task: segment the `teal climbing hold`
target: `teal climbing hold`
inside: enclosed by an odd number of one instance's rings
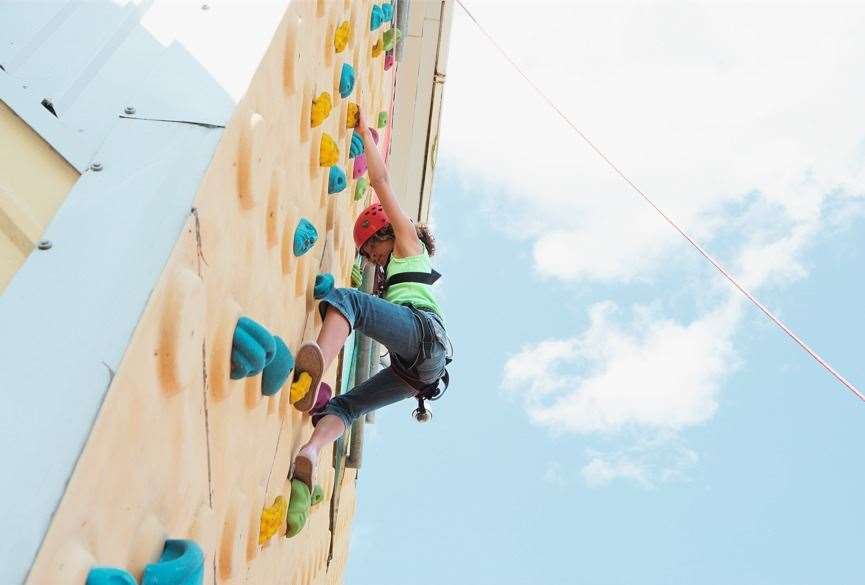
[[[163,552],[158,562],[146,565],[142,579],[142,585],[202,585],[204,573],[204,556],[202,550],[194,541],[169,539],[165,542]],[[137,585],[134,577],[126,571],[118,568],[102,567],[94,567],[88,574],[86,585]]]
[[[372,8],[370,23],[370,30],[373,31],[377,30],[384,22],[384,15],[381,6],[374,4]]]
[[[242,317],[238,320],[233,337],[231,359],[231,370],[230,375],[231,379],[239,379],[255,375],[262,371],[274,357],[276,348],[273,336],[262,325],[247,317]]]
[[[382,15],[383,21],[387,22],[392,20],[393,16],[393,3],[382,3],[380,8]]]
[[[347,63],[343,63],[340,77],[339,88],[340,94],[343,99],[349,96],[353,90],[355,83],[355,75],[353,67]]]
[[[334,276],[330,273],[324,273],[316,276],[314,290],[314,299],[323,299],[334,287],[335,281]]]
[[[294,238],[294,252],[295,256],[301,256],[308,252],[314,245],[318,237],[317,231],[315,227],[310,221],[305,218],[301,218],[295,231]]]
[[[347,179],[345,171],[335,164],[334,166],[330,167],[328,182],[328,190],[329,194],[335,194],[344,190],[347,185]]]
[[[267,397],[276,394],[283,386],[294,366],[294,357],[284,341],[278,336],[274,336],[274,340],[276,348],[274,356],[272,360],[264,369],[262,373],[261,393]]]
[[[202,585],[204,572],[204,556],[202,550],[193,540],[176,540],[170,539],[165,542],[163,552],[158,562],[147,565],[142,578],[142,585]]]
[[[126,571],[118,568],[102,567],[95,567],[90,570],[86,581],[86,585],[137,585],[136,580]]]
[[[363,140],[360,134],[355,130],[354,130],[352,134],[350,147],[349,150],[349,158],[354,158],[363,153],[364,151],[364,145]]]

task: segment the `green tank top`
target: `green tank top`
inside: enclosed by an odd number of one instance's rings
[[[384,299],[396,304],[411,305],[419,309],[432,311],[443,320],[445,320],[436,300],[432,285],[415,282],[395,283],[387,289]],[[394,275],[406,272],[420,272],[431,273],[432,269],[429,255],[425,246],[421,254],[404,258],[400,258],[392,254],[386,270],[386,280]]]

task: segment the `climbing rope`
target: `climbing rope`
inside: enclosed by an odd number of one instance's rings
[[[517,72],[534,90],[592,150],[596,152],[605,162],[669,224],[684,238],[734,286],[769,319],[780,328],[829,373],[864,403],[865,395],[837,371],[758,300],[695,240],[687,233],[657,205],[596,146],[522,69],[482,25],[460,0],[456,0],[457,3],[482,33]]]

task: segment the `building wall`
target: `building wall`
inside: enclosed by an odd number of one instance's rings
[[[346,565],[356,472],[347,469],[336,486],[330,448],[322,454],[319,473],[326,500],[314,510],[304,531],[290,540],[278,535],[262,547],[257,544],[260,512],[280,494],[288,498],[287,472],[294,453],[312,431],[309,419],[289,406],[287,387],[271,398],[260,395],[260,376],[239,381],[229,380],[231,340],[238,316],[250,316],[284,339],[293,353],[321,325],[311,291],[317,272],[332,271],[339,286],[347,286],[354,254],[351,232],[354,218],[367,201],[354,201],[354,181],[339,195],[327,194],[328,171],[319,165],[319,143],[324,132],[340,144],[340,166],[351,176],[345,119],[348,101],[358,101],[367,112],[389,111],[394,70],[384,72],[382,55],[373,59],[370,48],[383,30],[369,32],[370,1],[292,2],[246,91],[231,117],[196,194],[193,209],[153,290],[112,381],[26,582],[31,585],[82,584],[93,565],[123,567],[139,578],[146,564],[158,558],[165,538],[193,538],[206,551],[206,583],[340,583]],[[292,252],[294,229],[301,216],[314,222],[320,238],[311,252],[297,259]],[[334,110],[321,127],[309,127],[311,99],[325,89],[334,97]],[[349,99],[339,99],[339,72],[344,61],[353,65],[359,77]],[[352,39],[342,55],[333,51],[333,31],[342,20],[352,21]],[[329,502],[338,488],[342,492],[332,534]],[[336,385],[336,363],[324,378]],[[122,278],[122,274],[105,274],[105,278]]]
[[[0,294],[34,248],[48,223],[79,176],[78,172],[29,126],[14,113],[7,105],[0,101],[0,195]]]

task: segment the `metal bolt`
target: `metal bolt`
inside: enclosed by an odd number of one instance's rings
[[[101,162],[97,161],[95,161],[90,165],[90,169],[93,171],[98,172],[102,170],[103,170],[103,166]]]
[[[134,106],[126,106],[124,110],[125,114],[130,115],[136,114],[136,110]]]
[[[47,250],[51,248],[53,243],[49,240],[42,240],[38,242],[37,246],[39,250]]]

